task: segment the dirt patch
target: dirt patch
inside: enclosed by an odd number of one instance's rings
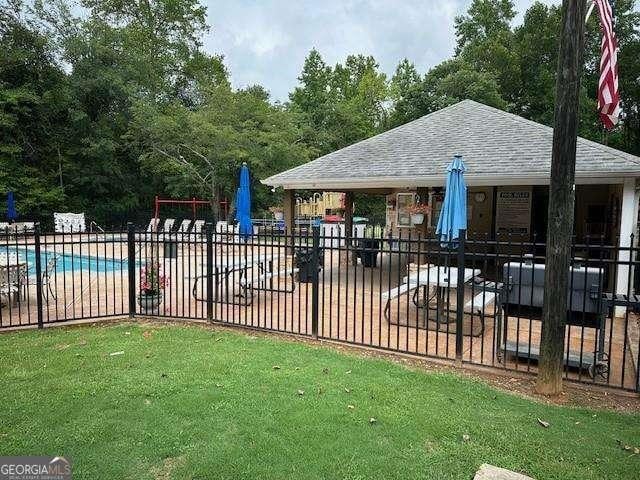
[[[174,469],[180,467],[185,464],[185,459],[183,455],[178,457],[168,457],[163,460],[162,465],[156,466],[151,468],[151,473],[156,480],[169,480],[171,476]]]

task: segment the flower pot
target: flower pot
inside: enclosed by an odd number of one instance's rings
[[[424,214],[422,213],[411,214],[411,220],[412,224],[417,225],[419,225],[423,223],[424,219]]]
[[[284,212],[274,212],[274,217],[276,221],[280,221],[284,220]]]
[[[158,313],[158,308],[163,298],[162,293],[152,294],[140,293],[138,296],[138,303],[140,307],[141,312],[146,313]]]

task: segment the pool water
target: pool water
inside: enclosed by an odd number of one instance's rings
[[[71,272],[76,272],[82,270],[98,273],[104,273],[122,270],[125,275],[129,264],[126,259],[122,260],[96,256],[74,255],[50,252],[41,250],[41,267],[43,271],[46,269],[47,262],[52,255],[57,255],[56,273]],[[34,249],[16,248],[6,248],[0,248],[0,254],[11,255],[17,255],[19,259],[24,260],[28,263],[28,274],[35,274],[36,253]]]

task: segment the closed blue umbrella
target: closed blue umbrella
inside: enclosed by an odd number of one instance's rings
[[[253,229],[251,219],[251,202],[250,183],[249,170],[245,162],[243,164],[240,171],[240,179],[239,186],[236,193],[236,219],[239,225],[239,235],[246,240],[253,233]]]
[[[17,219],[18,216],[15,205],[14,195],[12,191],[9,191],[7,195],[7,219],[11,222]]]
[[[467,190],[463,175],[465,170],[464,162],[461,155],[455,155],[451,163],[447,169],[447,178],[445,188],[445,196],[438,222],[436,233],[444,246],[456,247],[460,230],[466,230],[467,226]]]

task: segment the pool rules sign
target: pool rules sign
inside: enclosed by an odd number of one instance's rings
[[[532,187],[500,187],[497,192],[496,205],[496,233],[501,234],[507,234],[529,236],[531,225]]]

